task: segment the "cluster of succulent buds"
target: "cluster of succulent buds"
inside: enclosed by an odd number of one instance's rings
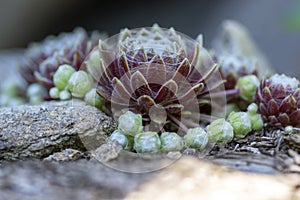
[[[118,124],[118,129],[113,132],[108,139],[109,140],[118,142],[122,146],[124,150],[130,151],[134,151],[138,153],[155,153],[159,152],[180,151],[186,146],[199,149],[204,149],[208,142],[208,137],[205,131],[201,128],[196,128],[188,130],[187,134],[183,138],[174,132],[164,132],[160,133],[160,136],[157,132],[149,131],[144,131],[144,128],[142,124],[142,116],[139,114],[135,114],[130,111],[128,111],[119,117]]]
[[[113,132],[107,140],[115,141],[121,145],[125,151],[134,151],[138,153],[153,153],[175,151],[181,151],[186,148],[192,148],[201,151],[207,148],[213,147],[215,144],[220,145],[225,145],[233,140],[233,138],[243,138],[250,132],[254,130],[259,131],[263,126],[263,122],[260,114],[257,114],[257,105],[253,102],[248,108],[248,112],[232,112],[226,120],[222,118],[216,120],[211,123],[204,129],[199,126],[197,127],[188,129],[182,138],[177,132],[164,132],[144,131],[144,128],[142,124],[142,115],[128,111],[120,116],[118,122],[118,129]]]

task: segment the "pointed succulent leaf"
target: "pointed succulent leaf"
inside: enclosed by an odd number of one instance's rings
[[[115,95],[123,99],[124,99],[124,104],[127,100],[127,102],[131,99],[131,95],[128,91],[124,86],[123,84],[118,78],[114,77],[112,81],[113,87],[114,88],[113,91],[111,99],[113,100],[115,96],[113,95]]]
[[[278,106],[274,99],[271,99],[268,103],[268,113],[271,115],[277,115],[279,111],[279,110]]]
[[[182,80],[184,77],[184,81],[190,72],[190,69],[191,67],[189,62],[187,58],[185,58],[180,64],[177,69],[175,73],[174,72],[174,77],[172,79],[175,81]]]
[[[133,90],[137,97],[138,96],[144,95],[151,96],[153,95],[151,89],[148,84],[148,82],[140,71],[136,71],[136,72],[132,74],[131,79],[131,84],[132,92]]]
[[[148,110],[153,106],[155,105],[155,104],[154,100],[149,96],[147,95],[144,95],[140,96],[137,100],[138,105],[143,109]]]
[[[172,104],[168,105],[164,107],[168,112],[172,114],[176,113],[180,113],[184,108],[185,107],[181,104]]]
[[[269,120],[271,124],[278,124],[278,118],[277,120],[276,116],[272,115],[270,116],[268,116],[268,120]]]
[[[297,128],[300,124],[300,109],[295,110],[293,113],[291,113],[289,117],[290,117],[290,124],[296,126]]]
[[[267,102],[271,100],[272,99],[272,95],[270,89],[268,87],[264,87],[266,88],[263,88],[262,94],[265,101]]]
[[[198,92],[202,90],[204,88],[204,84],[203,83],[199,83],[195,85],[191,88],[184,94],[178,99],[182,102],[195,97],[196,95],[197,97]]]
[[[278,117],[278,120],[281,124],[285,126],[286,125],[290,123],[290,120],[288,115],[286,114],[288,113],[280,113]]]
[[[161,103],[169,100],[177,93],[178,87],[175,81],[171,80],[170,80],[165,83],[165,84],[161,86],[160,90],[158,92],[155,97],[155,102],[157,103]]]

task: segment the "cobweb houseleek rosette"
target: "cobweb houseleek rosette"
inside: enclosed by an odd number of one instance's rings
[[[226,81],[224,85],[225,85],[225,89],[229,90],[230,89],[234,89],[236,86],[239,78],[244,77],[242,76],[253,75],[258,76],[258,64],[252,59],[244,57],[245,56],[237,55],[230,54],[228,55],[221,55],[221,56],[217,58],[217,62],[220,63],[220,72],[222,76]]]
[[[85,30],[81,28],[76,28],[73,32],[69,33],[63,33],[57,36],[49,36],[43,41],[39,43],[33,43],[26,49],[25,54],[25,59],[21,62],[20,67],[20,73],[28,85],[35,83],[38,83],[44,87],[48,90],[54,86],[53,77],[54,74],[60,66],[66,64],[71,66],[76,71],[83,69],[84,61],[95,46],[97,46],[99,38],[104,37],[97,32],[93,32],[90,37]],[[47,95],[43,97],[48,100],[49,96]]]
[[[100,68],[93,68],[95,74],[94,78],[99,80],[98,85],[97,92],[111,107],[112,113],[118,116],[123,108],[142,115],[144,125],[153,123],[157,126],[159,126],[169,130],[175,127],[179,127],[185,130],[189,127],[198,127],[200,120],[207,121],[214,119],[211,115],[213,110],[224,108],[224,99],[219,96],[225,97],[223,83],[218,72],[218,66],[210,57],[206,50],[202,47],[201,42],[194,41],[186,36],[177,32],[173,28],[167,29],[163,29],[156,25],[152,27],[132,30],[125,29],[120,34],[99,43],[99,48]],[[212,102],[210,95],[216,91],[221,102]]]
[[[220,72],[221,76],[225,81],[224,85],[226,91],[228,104],[236,106],[239,110],[244,110],[247,108],[248,104],[253,102],[254,96],[256,89],[259,84],[258,64],[253,59],[249,58],[239,55],[224,55],[218,58],[214,58],[220,65]]]
[[[255,102],[258,106],[258,111],[262,116],[265,122],[271,125],[284,129],[284,127],[289,126],[300,127],[300,85],[299,81],[295,78],[290,77],[283,74],[275,74],[269,78],[262,81],[259,87],[257,88],[255,98]]]
[[[249,103],[253,102],[253,95],[249,102],[249,94],[242,94],[237,90],[238,84],[238,80],[246,76],[256,76],[260,80],[273,74],[274,72],[270,65],[270,64],[263,54],[257,46],[254,41],[249,30],[244,26],[237,21],[229,20],[224,20],[222,24],[220,31],[217,37],[213,40],[211,53],[213,54],[215,61],[221,64],[220,71],[222,77],[226,80],[225,87],[226,90],[231,90],[231,92],[228,92],[227,98],[228,102],[231,106],[236,107],[240,110],[246,110]]]

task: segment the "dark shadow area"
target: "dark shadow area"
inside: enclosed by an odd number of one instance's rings
[[[250,31],[254,39],[278,72],[285,73],[292,75],[300,75],[300,30],[289,27],[292,23],[286,22],[290,15],[296,12],[300,12],[300,4],[294,0],[289,2],[268,0],[262,1],[243,1],[229,0],[225,1],[219,0],[212,1],[206,0],[191,0],[187,1],[177,0],[172,0],[161,1],[157,0],[147,1],[139,1],[135,0],[123,1],[110,1],[106,0],[94,1],[73,1],[69,0],[59,1],[45,0],[41,2],[37,0],[18,1],[0,0],[0,49],[22,48],[27,46],[31,41],[40,41],[48,35],[71,31],[78,26],[84,27],[88,30],[95,30],[104,31],[111,35],[117,34],[124,27],[132,28],[146,26],[150,26],[155,22],[159,23],[162,27],[173,27],[177,30],[186,34],[194,38],[200,33],[204,34],[204,42],[205,46],[209,47],[213,38],[217,35],[221,22],[225,19],[234,19],[244,24]]]

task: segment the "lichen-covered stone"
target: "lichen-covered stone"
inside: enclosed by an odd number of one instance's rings
[[[15,107],[1,108],[0,111],[0,159],[9,160],[26,158],[30,157],[39,158],[43,158],[67,148],[72,148],[78,150],[88,150],[95,149],[105,142],[106,138],[112,131],[116,129],[116,123],[109,117],[102,112],[95,108],[87,105],[81,101],[74,100],[72,101],[58,102],[52,101],[33,106],[27,105]]]

